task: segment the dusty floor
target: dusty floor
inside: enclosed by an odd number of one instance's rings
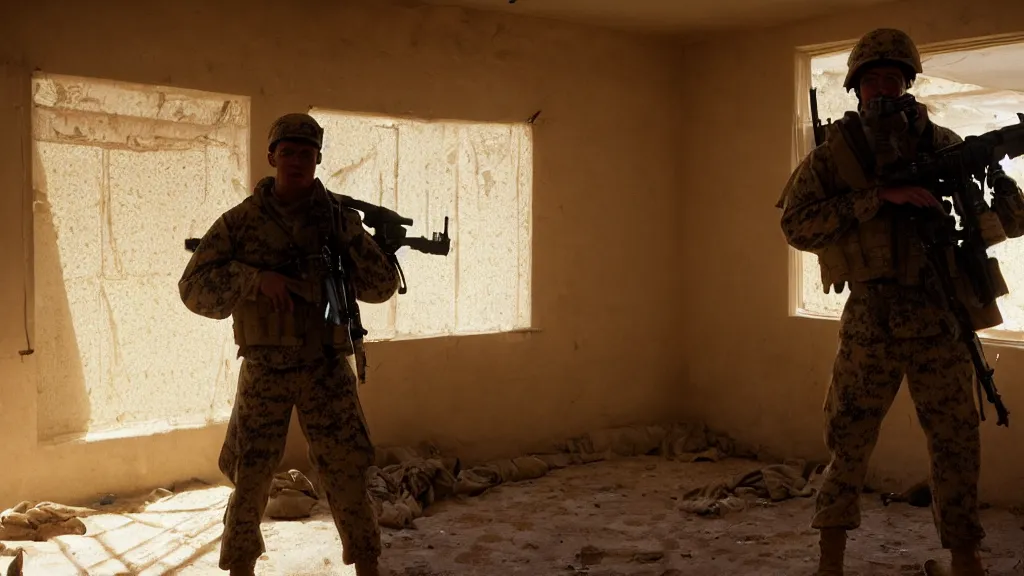
[[[504,485],[477,497],[438,503],[416,522],[418,530],[384,531],[384,563],[396,576],[629,575],[799,576],[813,574],[816,533],[807,528],[812,499],[798,499],[736,512],[714,520],[678,511],[678,497],[688,489],[758,467],[756,462],[732,459],[717,463],[680,463],[654,457],[639,457],[565,468],[533,481]],[[149,506],[143,513],[86,517],[89,534],[27,544],[25,576],[172,574],[187,576],[223,574],[216,566],[222,515],[228,492],[224,486],[183,492]],[[939,551],[929,511],[898,503],[883,509],[876,495],[865,495],[864,527],[851,537],[846,573],[878,576],[920,574],[923,562]],[[326,510],[319,504],[311,520],[264,523],[268,553],[257,566],[259,576],[354,574],[340,563],[340,543]],[[990,509],[982,513],[989,535],[984,553],[992,576],[1024,574],[1024,518],[1006,511]]]

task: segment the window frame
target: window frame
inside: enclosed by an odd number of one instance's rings
[[[856,43],[856,38],[834,42],[796,47],[794,85],[796,89],[791,147],[791,170],[795,170],[814,147],[813,131],[808,90],[812,89],[811,76],[812,59],[852,50]],[[787,317],[819,321],[841,321],[841,314],[833,316],[810,311],[803,307],[804,273],[804,253],[787,244],[788,256],[788,292]],[[1024,33],[1011,33],[975,38],[961,39],[917,45],[922,59],[950,52],[977,51],[995,47],[1024,43]],[[1024,347],[1024,330],[1010,330],[994,328],[977,331],[978,336],[982,341],[1005,346]],[[1024,182],[1017,183],[1024,188]],[[1024,68],[1020,73],[1024,77]]]
[[[385,303],[388,307],[389,326],[384,336],[376,335],[371,329],[364,339],[368,343],[379,343],[479,336],[495,336],[511,334],[527,334],[541,331],[537,324],[534,294],[535,258],[534,244],[535,200],[534,196],[535,168],[535,138],[534,127],[531,122],[485,121],[445,118],[425,118],[409,115],[362,112],[324,106],[310,105],[305,112],[316,118],[318,114],[373,119],[398,123],[411,123],[483,126],[517,126],[525,128],[524,136],[529,146],[529,162],[530,184],[526,192],[529,196],[526,227],[529,231],[529,261],[527,279],[520,273],[518,282],[527,284],[523,289],[528,295],[529,308],[525,314],[525,325],[504,329],[468,330],[460,331],[454,326],[451,331],[421,335],[399,332],[397,327],[399,314],[398,299],[404,296],[397,293]],[[445,258],[450,258],[456,253],[458,242],[457,212],[450,217],[450,225],[455,224],[456,233],[451,236],[451,250]],[[424,235],[442,231],[438,229],[424,230]],[[410,283],[409,291],[415,288],[414,280],[407,278]],[[412,252],[410,248],[403,248],[399,254]],[[440,258],[434,255],[421,255],[425,258]],[[517,219],[517,226],[523,226],[522,219]],[[401,216],[412,217],[400,211]],[[330,187],[325,180],[325,186]]]

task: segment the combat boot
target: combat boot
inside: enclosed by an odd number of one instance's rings
[[[951,560],[952,576],[984,576],[986,572],[981,561],[980,555],[976,546],[967,546],[969,547],[955,548],[951,551]]]
[[[986,573],[976,546],[967,546],[951,549],[951,562],[948,569],[941,565],[936,560],[930,560],[925,563],[925,572],[927,576],[985,576]]]
[[[250,564],[239,563],[232,566],[229,570],[229,576],[255,576],[255,564]]]
[[[380,568],[376,560],[368,560],[366,561],[357,561],[355,564],[355,570],[356,576],[387,576],[387,571]]]
[[[6,572],[6,576],[23,576],[24,550],[19,548],[13,560],[9,565]],[[1,543],[0,548],[4,547]]]
[[[820,552],[819,565],[815,576],[843,576],[844,556],[847,536],[846,530],[837,528],[827,528],[821,530],[819,544]]]

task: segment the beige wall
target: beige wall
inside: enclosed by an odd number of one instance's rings
[[[683,165],[689,205],[685,225],[694,232],[682,249],[689,270],[711,272],[689,283],[689,317],[683,328],[694,354],[689,354],[685,410],[741,437],[787,453],[814,455],[822,452],[822,405],[836,347],[838,322],[787,317],[788,251],[778,225],[780,213],[773,207],[790,173],[795,99],[794,80],[794,47],[856,38],[876,26],[904,27],[920,44],[1024,31],[1024,15],[1019,0],[924,0],[838,16],[760,33],[709,41],[688,49],[680,68],[687,77],[700,82],[700,90],[689,89],[687,129],[692,142],[706,142],[711,145],[689,147]],[[1011,412],[1011,428],[996,428],[991,405],[986,406],[989,421],[983,424],[983,497],[994,502],[1020,501],[1024,462],[1012,456],[1024,442],[1024,425],[1021,420],[1024,392],[1019,384],[1024,374],[1024,354],[1020,349],[987,346],[990,363],[998,352],[997,384]],[[928,466],[923,438],[905,388],[885,423],[873,463],[872,478],[906,480],[923,478]]]
[[[36,448],[36,356],[23,357],[23,286],[28,268],[19,247],[32,244],[21,232],[29,171],[29,79],[32,70],[176,86],[251,96],[253,179],[268,173],[263,154],[266,129],[275,116],[312,105],[355,111],[494,121],[519,121],[542,109],[535,131],[534,333],[410,341],[371,345],[373,383],[364,389],[364,404],[377,442],[390,443],[437,439],[481,457],[515,450],[523,444],[604,426],[667,417],[683,388],[676,321],[682,314],[680,274],[667,266],[677,251],[681,205],[678,160],[676,67],[671,50],[629,36],[543,22],[465,13],[451,9],[358,8],[351,2],[322,2],[326,8],[304,15],[280,12],[282,3],[237,2],[131,3],[70,3],[53,0],[19,5],[1,48],[5,65],[0,97],[0,242],[9,249],[0,252],[0,411],[0,462],[19,467],[20,474],[0,473],[0,507],[21,498],[63,499],[153,485],[195,475],[218,479],[215,463],[223,427],[136,439]],[[302,461],[303,447],[293,436],[289,461]]]
[[[543,109],[536,130],[534,228],[534,333],[399,342],[373,345],[374,382],[362,393],[377,442],[392,443],[432,438],[460,446],[475,457],[509,452],[533,442],[606,425],[682,415],[707,418],[713,425],[784,454],[821,455],[821,405],[835,347],[836,323],[787,318],[787,253],[773,205],[791,167],[794,46],[850,38],[875,25],[903,25],[923,43],[1024,29],[1019,0],[912,3],[779,29],[703,42],[683,51],[622,35],[554,24],[444,10],[334,8],[304,17],[274,12],[252,3],[215,9],[195,0],[171,7],[100,9],[51,1],[22,6],[12,22],[27,22],[6,38],[0,97],[0,239],[6,247],[32,246],[19,227],[26,220],[29,78],[31,70],[179,86],[252,96],[253,151],[262,149],[263,129],[277,114],[313,105],[381,113],[487,120],[517,120]],[[22,320],[26,262],[17,249],[0,252],[0,438],[0,459],[20,467],[21,475],[0,474],[0,506],[15,498],[69,498],[156,484],[194,475],[216,478],[215,461],[223,427],[138,439],[36,448],[34,358],[17,356],[24,343]],[[904,393],[888,419],[874,464],[876,476],[907,479],[925,472],[924,442]],[[1024,463],[1003,456],[1024,441],[1020,426],[996,430],[991,421],[985,425],[984,497],[1004,502],[1024,477]],[[1024,402],[1015,382],[1024,372],[1024,354],[1000,348],[999,382],[1010,409]],[[259,154],[253,154],[253,178],[267,173]],[[292,439],[289,460],[301,460],[302,444]]]

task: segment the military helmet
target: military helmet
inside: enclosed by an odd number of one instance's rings
[[[910,37],[905,32],[895,29],[881,28],[870,31],[859,40],[851,52],[847,62],[848,72],[843,86],[848,90],[857,88],[858,73],[865,65],[878,62],[889,62],[900,66],[905,70],[904,74],[908,83],[923,72],[921,60],[918,50]]]
[[[324,130],[312,116],[302,113],[291,113],[280,117],[271,126],[268,137],[268,149],[272,150],[279,141],[287,139],[301,140],[312,144],[321,150]]]

